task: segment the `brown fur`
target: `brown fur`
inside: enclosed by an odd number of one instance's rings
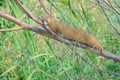
[[[99,42],[95,37],[90,34],[86,32],[81,29],[78,29],[65,24],[58,22],[55,18],[50,15],[47,15],[41,19],[46,20],[47,20],[47,26],[56,33],[60,34],[69,39],[76,40],[74,41],[82,42],[89,45],[90,46],[100,49],[102,49],[102,47],[99,43]]]

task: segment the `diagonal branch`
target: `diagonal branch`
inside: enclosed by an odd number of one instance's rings
[[[120,12],[116,9],[114,7],[112,3],[110,2],[112,1],[107,0],[109,1],[104,0],[112,9],[113,11],[119,15],[120,15]]]
[[[57,34],[52,31],[46,26],[45,25],[43,20],[42,22],[38,20],[28,11],[26,11],[28,10],[24,8],[21,3],[17,0],[15,0],[16,3],[23,12],[34,21],[40,25],[41,26],[53,36],[57,38],[59,38]],[[43,4],[43,1],[42,0],[38,1],[40,2],[40,4],[47,14],[51,15],[48,10],[47,10]]]
[[[25,13],[26,13],[27,16],[40,25],[42,25],[42,22],[41,22],[34,17],[31,13],[26,10],[18,0],[14,0],[21,10]]]
[[[101,4],[100,0],[96,0],[97,2],[97,3],[90,0],[89,0],[90,2],[95,4],[99,6],[103,12],[108,22],[112,27],[119,36],[120,36],[120,32],[116,29],[115,25],[113,24],[112,23],[105,10],[105,9]],[[111,11],[115,12],[113,9]],[[107,5],[109,5],[108,3]]]
[[[39,2],[41,6],[46,13],[50,15],[52,15],[46,8],[43,4],[44,4],[42,0],[39,0]]]

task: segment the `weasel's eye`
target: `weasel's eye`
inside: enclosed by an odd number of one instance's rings
[[[46,25],[48,24],[48,20],[42,20],[42,23]]]

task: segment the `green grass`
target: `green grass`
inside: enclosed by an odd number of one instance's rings
[[[75,54],[75,52],[79,53],[80,55],[84,57],[90,62],[100,68],[118,72],[120,71],[119,63],[106,59],[103,65],[99,65],[99,61],[98,56],[88,51],[78,48],[72,47],[76,51],[72,51],[69,47],[62,43],[56,41],[52,39],[39,35],[27,30],[23,30],[21,31],[5,32],[1,32],[0,35],[0,80],[78,80],[119,80],[120,76],[117,76],[109,73],[101,72],[100,72],[92,67]],[[82,2],[81,1],[63,0],[57,0],[57,2],[52,2],[52,5],[50,5],[50,0],[44,2],[45,3],[47,8],[51,8],[51,10],[56,17],[61,22],[69,24],[78,28],[81,28],[97,37],[101,42],[104,48],[105,49],[110,51],[114,53],[120,54],[120,45],[119,37],[113,29],[108,23],[105,18],[99,7],[95,6],[95,8],[91,8],[89,7],[93,6],[86,1]],[[14,0],[9,0],[5,1],[5,0],[1,2],[0,3],[0,9],[22,21],[23,21],[32,25],[38,26],[38,24],[36,24],[25,15],[17,6],[13,1]],[[45,13],[41,8],[38,1],[36,0],[20,0],[23,4],[33,15],[39,19],[40,19],[40,17],[45,15]],[[2,18],[0,18],[0,29],[17,27],[17,25]],[[118,25],[117,21],[115,20],[114,24]],[[113,16],[115,15],[111,14],[109,14]],[[77,8],[78,12],[76,10]]]

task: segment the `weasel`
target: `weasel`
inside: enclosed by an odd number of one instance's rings
[[[102,50],[103,49],[101,45],[99,44],[99,40],[92,35],[84,31],[85,30],[75,28],[65,24],[58,22],[55,17],[54,17],[50,15],[45,15],[47,16],[42,17],[42,20],[44,20],[48,23],[46,25],[54,32],[58,34],[62,35],[67,38],[73,40],[78,41],[76,42],[81,42],[93,47],[94,48],[96,48]]]

